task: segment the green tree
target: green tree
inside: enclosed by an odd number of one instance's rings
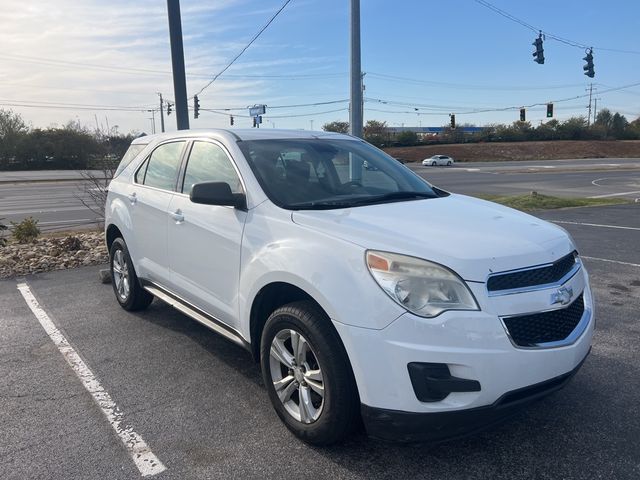
[[[403,131],[396,136],[396,140],[400,145],[405,146],[412,146],[418,143],[418,137],[417,133],[410,131]]]
[[[559,138],[567,140],[579,140],[587,138],[587,119],[583,116],[579,116],[577,117],[572,117],[561,123],[558,128]]]
[[[10,110],[0,109],[0,170],[4,170],[10,168],[16,161],[16,157],[18,146],[24,137],[28,132],[28,128],[20,115]]]
[[[626,130],[629,124],[625,116],[620,114],[616,112],[613,116],[611,122],[611,132],[613,136],[617,139],[621,139],[625,138]]]
[[[389,143],[389,135],[388,130],[387,123],[383,121],[373,120],[369,120],[365,125],[363,131],[364,135],[364,139],[368,142],[378,147],[381,147]]]
[[[349,133],[349,122],[341,121],[334,121],[332,122],[326,123],[321,127],[324,131],[340,133]]]

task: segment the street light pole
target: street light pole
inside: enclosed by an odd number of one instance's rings
[[[160,110],[161,128],[161,132],[164,133],[165,132],[164,115],[164,110],[162,93],[158,92],[160,103]]]
[[[350,18],[351,22],[350,33],[350,45],[351,56],[350,79],[350,119],[349,130],[351,135],[362,138],[363,132],[363,114],[362,110],[363,106],[361,59],[360,30],[360,0],[351,0],[351,11]]]
[[[174,88],[175,106],[177,125],[177,130],[184,130],[189,129],[188,107],[186,85],[182,32],[179,0],[167,0],[170,39]]]

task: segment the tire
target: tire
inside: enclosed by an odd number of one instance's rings
[[[154,296],[141,287],[134,269],[126,244],[122,238],[116,238],[112,244],[110,251],[110,269],[113,287],[115,296],[121,307],[128,311],[135,311],[142,310],[148,307],[153,300]]]
[[[451,161],[447,161],[447,166],[451,166],[452,164],[452,162]]]
[[[434,160],[431,164],[431,166],[437,166],[437,164]]]
[[[355,382],[346,352],[328,317],[317,305],[310,301],[299,301],[284,306],[274,311],[266,322],[261,339],[261,363],[263,380],[276,413],[291,432],[305,442],[315,445],[328,445],[341,441],[355,429],[359,421],[359,399]],[[295,355],[294,340],[300,347],[299,354]]]

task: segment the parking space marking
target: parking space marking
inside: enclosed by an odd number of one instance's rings
[[[73,348],[48,315],[41,307],[26,282],[20,282],[17,286],[25,301],[47,334],[56,346],[86,389],[91,395],[100,408],[126,449],[142,476],[152,476],[162,472],[167,469],[154,454],[139,434],[132,427],[124,422],[124,414],[115,403],[109,394],[102,386],[90,369]]]
[[[555,220],[551,220],[551,222],[559,224],[565,224],[585,226],[608,228],[618,229],[631,230],[640,231],[640,227],[619,226],[615,225],[598,224],[566,221]]]
[[[606,194],[593,196],[587,197],[593,199],[612,197],[621,196],[623,196],[633,194],[639,194],[640,190],[635,190],[637,191],[621,192],[622,193]]]
[[[590,260],[600,261],[610,263],[620,264],[629,266],[640,267],[640,264],[637,264],[633,263],[614,260],[586,256],[580,255],[580,258]]]

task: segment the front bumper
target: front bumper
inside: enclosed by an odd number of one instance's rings
[[[515,408],[562,386],[577,369],[590,350],[595,321],[592,296],[585,271],[584,276],[576,276],[567,285],[584,294],[584,311],[580,326],[569,343],[546,348],[520,348],[511,341],[501,320],[501,312],[507,315],[533,311],[549,299],[549,290],[496,298],[483,297],[483,284],[470,285],[480,303],[481,311],[450,311],[431,319],[405,313],[385,328],[380,330],[355,327],[333,320],[348,353],[357,384],[365,422],[371,435],[386,438],[439,438],[461,435],[463,430],[473,430],[495,422],[509,415]],[[440,398],[425,397],[413,385],[408,366],[415,363],[424,365],[442,364],[445,374],[436,379],[455,386]],[[520,398],[514,401],[517,391]]]
[[[384,409],[361,405],[361,412],[367,433],[373,437],[388,441],[411,442],[430,442],[448,440],[472,434],[495,425],[507,419],[528,405],[543,397],[564,387],[580,368],[586,359],[586,356],[574,369],[564,374],[543,382],[506,393],[491,405],[469,409],[429,413],[418,413]]]

